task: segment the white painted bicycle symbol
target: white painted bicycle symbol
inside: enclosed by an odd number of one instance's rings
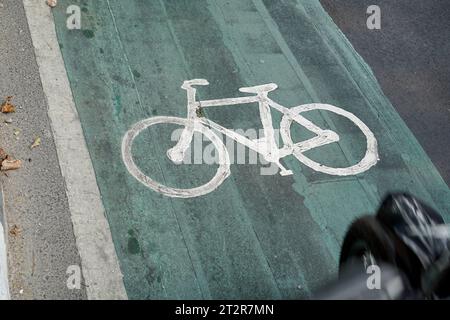
[[[196,197],[210,193],[223,183],[230,174],[230,163],[228,151],[219,136],[214,133],[213,129],[262,155],[265,160],[276,164],[280,169],[280,174],[284,176],[293,175],[292,171],[287,169],[280,163],[280,159],[293,154],[300,162],[316,171],[332,175],[343,176],[354,175],[364,172],[376,164],[378,159],[377,141],[371,131],[361,120],[351,113],[332,105],[315,103],[302,105],[292,108],[287,108],[270,99],[267,94],[279,87],[274,83],[238,89],[244,93],[252,93],[256,95],[234,98],[200,101],[196,100],[196,86],[205,86],[210,84],[204,79],[195,79],[184,82],[181,88],[187,91],[187,118],[160,116],[149,118],[136,123],[125,135],[122,142],[122,152],[123,160],[128,170],[135,178],[146,186],[169,197],[186,198]],[[194,136],[194,132],[201,133],[211,141],[217,150],[219,161],[219,167],[214,177],[204,185],[188,189],[183,189],[168,187],[152,179],[143,173],[134,162],[131,152],[134,139],[144,130],[155,124],[176,124],[184,127],[179,140],[174,147],[167,151],[167,157],[176,164],[181,164]],[[352,166],[344,168],[333,168],[314,161],[304,155],[306,151],[339,141],[339,135],[333,131],[321,129],[300,114],[311,110],[326,110],[346,118],[354,123],[365,135],[367,142],[366,154],[360,162]],[[258,103],[264,133],[264,137],[259,139],[250,139],[196,114],[203,108]],[[314,133],[316,137],[297,143],[292,142],[290,130],[293,122],[297,123]],[[276,142],[270,107],[284,114],[280,126],[280,133],[284,145],[280,149]]]

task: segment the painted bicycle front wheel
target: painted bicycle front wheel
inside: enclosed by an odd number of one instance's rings
[[[366,151],[364,156],[357,164],[347,167],[331,167],[317,162],[309,158],[300,150],[295,147],[296,145],[292,140],[290,130],[290,128],[294,120],[290,117],[284,116],[282,120],[281,126],[288,129],[282,132],[282,136],[286,143],[291,145],[294,147],[293,154],[299,161],[314,170],[331,175],[342,176],[356,175],[366,171],[375,165],[379,160],[377,140],[371,130],[358,118],[353,114],[343,109],[332,105],[326,104],[313,103],[298,106],[291,109],[292,113],[299,114],[310,111],[317,110],[329,111],[346,118],[359,128],[366,138]]]

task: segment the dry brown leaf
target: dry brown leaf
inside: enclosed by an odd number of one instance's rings
[[[17,225],[13,225],[9,231],[9,234],[12,236],[18,236],[20,234],[21,230]]]
[[[11,113],[15,112],[15,107],[11,102],[12,98],[13,98],[12,96],[8,96],[4,102],[2,103],[0,111],[3,113]]]
[[[16,160],[12,159],[8,156],[5,160],[2,161],[1,166],[1,171],[17,170],[17,169],[21,168],[22,164],[22,161],[20,160]]]
[[[57,0],[47,0],[46,2],[48,6],[52,7],[52,8],[56,7],[57,4]]]

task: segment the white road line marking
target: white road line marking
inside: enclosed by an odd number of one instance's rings
[[[0,188],[0,246],[0,300],[10,300],[9,286],[8,277],[7,252],[7,240],[5,230],[7,230],[6,223],[4,208],[5,208],[4,202],[2,194],[3,191],[1,185]]]
[[[246,96],[242,97],[201,101],[196,100],[197,89],[192,86],[206,86],[210,83],[205,79],[185,80],[181,88],[187,92],[188,115],[186,119],[173,117],[162,116],[145,119],[134,125],[125,135],[122,142],[122,154],[123,160],[129,172],[139,181],[151,189],[170,197],[187,198],[200,196],[214,191],[230,174],[230,159],[227,149],[219,137],[215,135],[211,128],[262,155],[266,161],[276,164],[281,170],[280,174],[284,176],[293,175],[292,171],[287,169],[280,163],[280,159],[292,154],[302,163],[316,171],[339,176],[355,175],[368,170],[379,161],[377,141],[370,129],[358,118],[354,114],[332,105],[316,103],[302,105],[289,109],[277,103],[268,97],[269,92],[276,90],[278,86],[274,83],[239,89],[243,93],[255,93],[255,96]],[[186,152],[191,144],[195,131],[201,133],[211,140],[218,152],[219,160],[219,167],[216,174],[211,181],[199,187],[188,189],[182,189],[167,187],[153,180],[142,172],[134,162],[131,152],[134,139],[143,131],[153,125],[160,124],[177,124],[185,127],[176,145],[167,151],[167,155],[174,163],[182,164]],[[357,164],[344,168],[335,168],[326,166],[312,160],[303,154],[306,151],[325,145],[340,141],[339,135],[333,131],[321,129],[306,118],[302,117],[300,113],[313,110],[322,110],[329,111],[344,117],[353,122],[365,135],[367,142],[367,148],[364,158]],[[212,121],[196,115],[198,108],[238,105],[258,102],[260,111],[260,118],[264,131],[264,139],[250,140]],[[311,139],[293,144],[290,131],[293,120],[318,136]],[[280,150],[276,142],[271,113],[271,107],[283,114],[280,129],[284,145]]]
[[[128,299],[123,282],[123,278],[109,228],[91,160],[89,155],[67,76],[56,35],[54,22],[51,10],[44,1],[28,0],[23,0],[44,91],[48,105],[48,111],[62,174],[65,180],[66,189],[77,246],[81,260],[83,275],[86,285],[88,299]]]
[[[7,248],[5,238],[5,230],[1,222],[0,225],[0,300],[10,300],[9,289],[8,277],[7,264]]]

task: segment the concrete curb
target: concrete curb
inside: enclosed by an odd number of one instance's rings
[[[40,73],[41,81],[48,105],[48,113],[52,129],[61,170],[66,186],[66,190],[77,246],[81,259],[82,271],[86,286],[86,292],[89,300],[126,300],[127,296],[119,263],[100,193],[75,104],[57,38],[53,15],[45,1],[23,0],[24,7]]]
[[[0,300],[10,300],[9,286],[8,279],[7,253],[7,229],[8,231],[6,220],[4,208],[3,191],[1,184],[0,185]]]

